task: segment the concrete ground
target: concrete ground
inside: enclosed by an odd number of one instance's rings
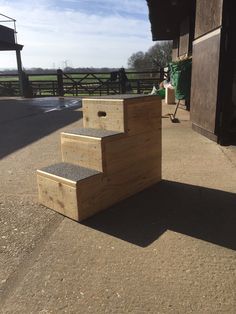
[[[37,110],[32,112],[16,101],[1,100],[0,105],[1,118],[0,129],[0,171],[1,175],[0,188],[0,313],[131,313],[137,314],[148,313],[223,313],[232,314],[236,311],[236,147],[222,147],[191,130],[188,112],[179,109],[178,115],[180,122],[174,124],[164,115],[175,110],[173,106],[163,105],[163,181],[156,185],[79,224],[60,215],[38,204],[35,169],[60,161],[60,131],[82,126],[82,113],[78,110],[55,111],[47,113]]]

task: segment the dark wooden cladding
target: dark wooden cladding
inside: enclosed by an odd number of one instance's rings
[[[182,56],[189,53],[189,43],[190,36],[189,34],[190,30],[189,17],[185,19],[184,19],[180,25],[180,31],[179,48],[179,56]]]
[[[151,28],[152,32],[153,40],[172,40],[178,36],[179,36],[179,25],[181,21],[195,10],[195,0],[146,0],[149,8],[149,17],[151,24]]]
[[[5,43],[15,44],[15,40],[14,29],[9,28],[2,25],[0,25],[0,41],[7,42]]]
[[[195,39],[221,26],[222,22],[222,20],[223,0],[197,0],[196,3],[196,10]]]
[[[178,59],[179,55],[179,39],[177,38],[173,40],[172,56],[172,60],[175,61]]]
[[[194,124],[214,134],[215,133],[217,110],[218,85],[220,50],[220,45],[221,35],[219,34],[207,39],[202,41],[198,43],[193,46],[193,55],[192,76],[191,99],[191,119]]]
[[[192,129],[197,132],[211,140],[216,142],[218,141],[218,137],[214,134],[213,133],[206,130],[200,127],[193,123],[192,124]]]

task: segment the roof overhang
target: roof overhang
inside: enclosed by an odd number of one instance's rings
[[[14,44],[2,41],[0,41],[0,51],[12,51],[21,50],[23,49],[23,45],[17,44],[14,43]]]
[[[149,16],[151,27],[152,37],[154,41],[159,40],[172,40],[176,38],[179,34],[179,27],[182,20],[193,12],[194,8],[195,0],[147,0],[149,11]]]
[[[23,46],[24,45],[17,44],[16,41],[15,34],[15,30],[11,28],[1,25],[0,26],[0,51],[18,50],[22,50]]]

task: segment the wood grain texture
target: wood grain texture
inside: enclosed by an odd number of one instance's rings
[[[191,108],[190,112],[191,116],[191,121],[196,125],[214,134],[215,130],[216,122],[217,102],[218,92],[219,68],[220,56],[220,45],[221,35],[219,34],[193,45],[193,55],[192,74],[191,97]]]
[[[59,178],[46,176],[42,173],[37,175],[39,195],[39,199],[40,203],[76,221],[81,221],[138,192],[160,181],[161,179],[161,156],[153,156],[141,165],[139,162],[133,162],[126,171],[117,171],[116,173],[108,174],[101,174],[89,177],[83,180],[76,182],[76,188],[67,185],[67,184],[59,182]]]
[[[78,210],[77,191],[75,187],[72,187],[64,183],[59,182],[55,177],[50,178],[44,175],[38,173],[37,177],[38,187],[39,202],[45,206],[50,208],[72,219],[77,220],[79,219],[78,214]]]
[[[104,172],[108,174],[119,172],[125,172],[128,176],[130,171],[130,167],[135,164],[139,164],[139,167],[143,167],[145,163],[153,158],[161,156],[161,130],[157,130],[152,132],[147,132],[132,136],[126,136],[120,140],[104,143]]]
[[[179,56],[187,55],[189,54],[190,38],[190,23],[189,18],[185,18],[180,25],[180,30],[179,47]]]
[[[172,61],[176,61],[178,59],[179,55],[179,38],[180,37],[176,38],[173,40],[172,55]]]
[[[98,137],[99,132],[84,131],[80,134],[62,133],[61,138],[63,163],[47,167],[37,172],[40,202],[49,207],[74,220],[81,221],[110,206],[160,181],[161,177],[161,104],[160,97],[128,97],[124,99],[113,100],[110,104],[110,100],[87,100],[83,103],[84,109],[84,124],[89,127],[119,131],[125,130],[125,133],[114,134],[108,132],[108,137],[104,132]],[[100,111],[106,112],[106,122],[100,122],[97,114]],[[95,136],[88,136],[83,134],[94,134]],[[68,176],[66,171],[71,172]]]
[[[62,161],[66,162],[97,170],[99,171],[103,171],[102,151],[101,138],[94,138],[77,135],[64,133],[61,133],[61,143]]]
[[[104,129],[109,130],[124,132],[124,116],[123,99],[119,100],[99,100],[83,99],[83,126],[86,128]],[[99,116],[100,111],[106,113],[106,116]]]
[[[222,22],[223,0],[196,0],[196,11],[195,32],[195,39],[221,26]]]
[[[147,163],[140,167],[140,165],[136,164],[132,165],[129,172],[117,172],[116,174],[108,175],[102,175],[104,176],[95,178],[97,182],[85,180],[78,186],[79,214],[79,222],[93,215],[98,212],[107,208],[146,188],[160,181],[161,179],[161,162],[160,158],[155,158],[153,162]],[[155,163],[156,167],[152,167]]]
[[[157,96],[146,97],[135,97],[116,100],[112,99],[83,99],[83,124],[85,128],[92,128],[112,130],[122,132],[126,132],[130,134],[135,134],[157,128],[159,128],[157,121],[161,110],[161,99]],[[99,117],[99,112],[105,112],[106,116]]]
[[[161,123],[159,118],[161,114],[161,102],[159,96],[157,99],[148,101],[148,102],[125,103],[125,130],[127,134],[132,135],[141,133],[146,132],[150,132],[160,129],[160,123]]]

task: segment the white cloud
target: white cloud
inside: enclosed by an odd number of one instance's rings
[[[141,50],[146,50],[152,45],[150,28],[148,17],[144,20],[135,18],[135,16],[123,16],[119,13],[110,15],[89,14],[83,11],[73,10],[61,10],[53,8],[54,1],[10,1],[0,1],[0,12],[9,16],[11,16],[17,20],[18,42],[24,45],[22,53],[22,59],[24,67],[51,67],[54,63],[57,67],[64,60],[68,60],[68,64],[75,66],[112,67],[126,66],[128,57],[134,52]],[[143,2],[146,7],[146,1],[123,0],[119,1],[107,0],[101,0],[98,4],[112,6],[116,11],[117,3],[127,12],[134,12],[138,13],[143,7]],[[4,53],[1,57],[0,62],[0,68],[7,67],[16,67],[15,60],[10,52],[8,56]],[[65,3],[74,0],[64,0]]]

